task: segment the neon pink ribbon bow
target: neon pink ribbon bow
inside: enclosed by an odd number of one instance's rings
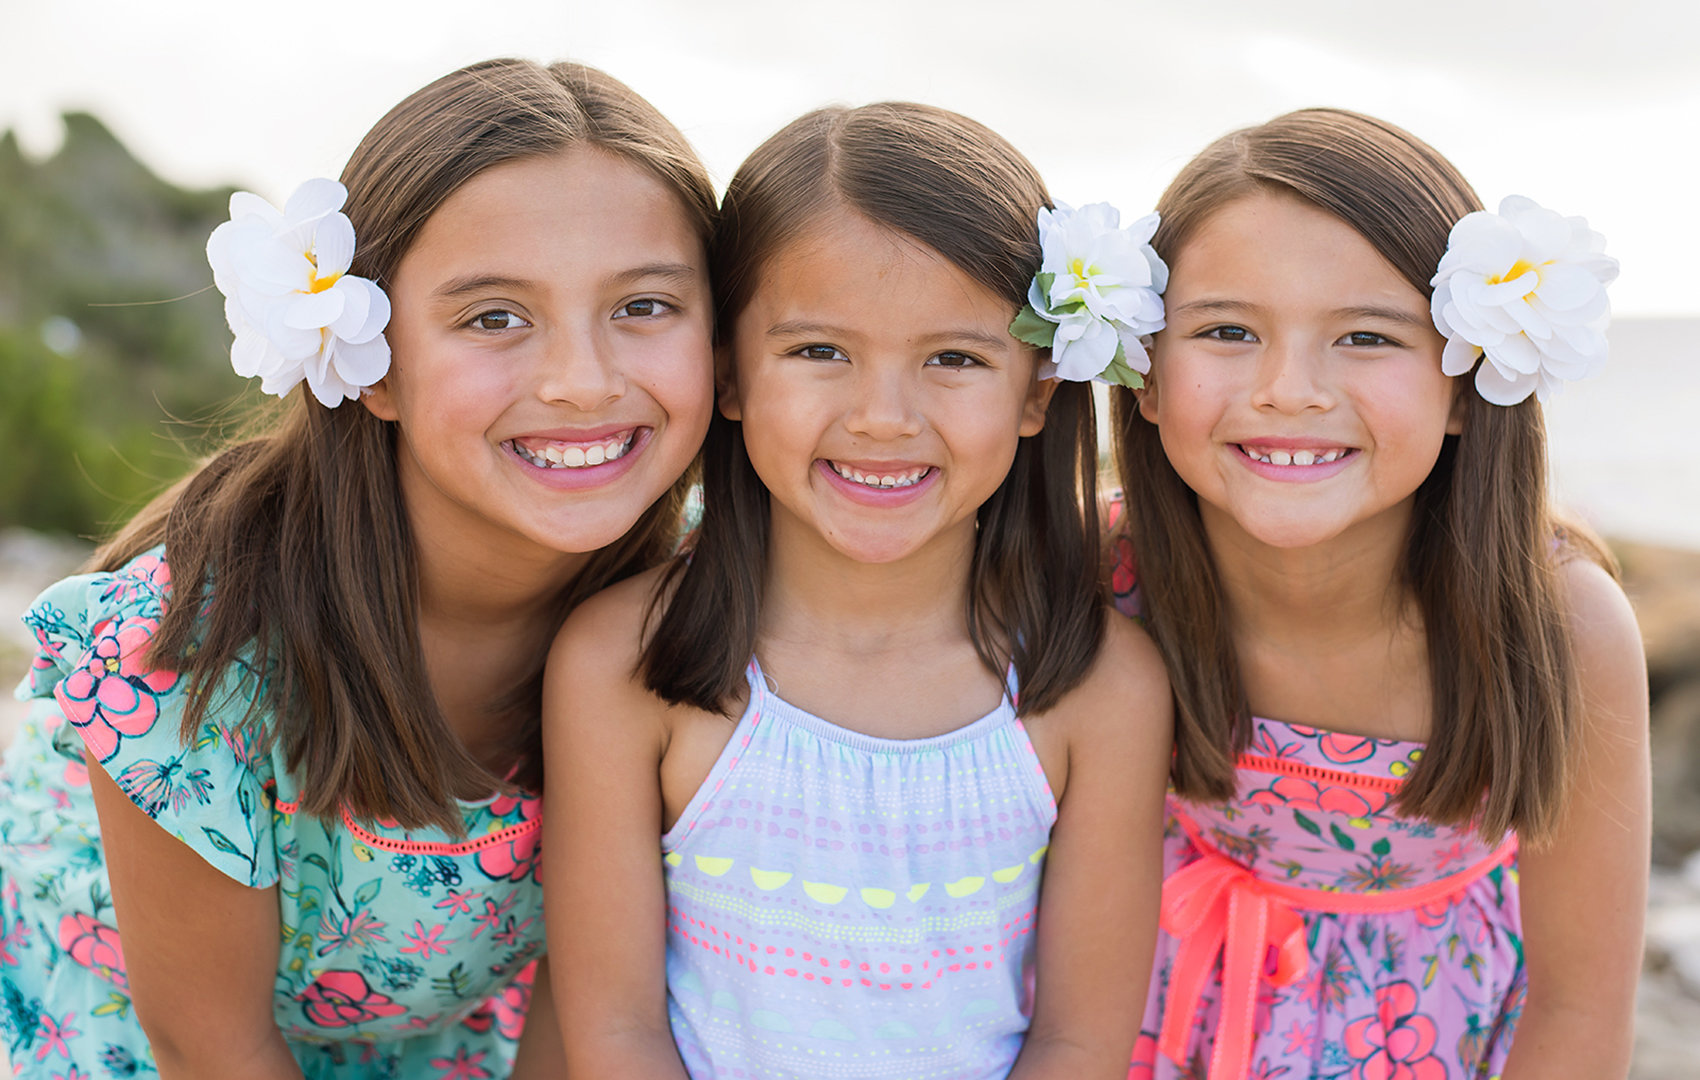
[[[1261,981],[1282,987],[1303,976],[1308,964],[1303,920],[1291,907],[1241,864],[1215,853],[1192,863],[1169,877],[1163,885],[1161,926],[1181,943],[1171,973],[1158,1050],[1178,1064],[1184,1064],[1187,1038],[1219,952],[1222,958],[1222,1000],[1208,1080],[1243,1080],[1248,1071],[1254,1040],[1255,1013]]]

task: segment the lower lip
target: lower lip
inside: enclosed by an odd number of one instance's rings
[[[1323,480],[1336,475],[1348,467],[1358,454],[1357,450],[1349,450],[1336,460],[1323,464],[1301,465],[1280,465],[1260,461],[1246,454],[1237,444],[1230,448],[1240,462],[1257,475],[1277,482],[1294,483],[1305,483]]]
[[[504,451],[528,476],[542,484],[556,490],[580,490],[600,486],[618,479],[631,469],[651,438],[654,430],[644,427],[636,433],[630,446],[621,457],[595,466],[549,468],[537,465],[521,456],[509,446],[504,445]]]
[[[851,500],[864,505],[880,507],[898,507],[919,499],[932,486],[939,476],[939,470],[933,467],[916,483],[902,487],[878,488],[858,483],[840,476],[825,460],[817,459],[815,466],[818,472],[832,486]]]

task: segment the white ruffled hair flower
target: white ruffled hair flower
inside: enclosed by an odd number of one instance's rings
[[[1075,209],[1059,202],[1055,209],[1040,208],[1037,218],[1043,263],[1029,290],[1028,301],[1010,327],[1011,334],[1024,342],[1052,349],[1050,376],[1072,381],[1099,380],[1138,389],[1151,366],[1146,350],[1150,335],[1164,328],[1164,308],[1161,295],[1168,281],[1168,268],[1148,243],[1160,222],[1157,213],[1147,214],[1123,229],[1117,209],[1105,202]]]
[[[328,408],[353,399],[388,372],[391,352],[382,334],[392,312],[386,295],[374,282],[347,273],[356,247],[352,222],[340,211],[348,195],[343,185],[330,179],[314,179],[301,184],[280,211],[255,193],[237,192],[230,197],[230,220],[215,228],[206,247],[216,286],[226,298],[225,315],[235,338],[231,357],[234,370],[243,377],[260,376],[262,392],[283,396],[305,379],[315,398]]]
[[[1482,210],[1465,215],[1451,231],[1447,250],[1433,279],[1432,316],[1438,331],[1447,338],[1441,366],[1447,375],[1465,375],[1485,353],[1474,382],[1482,398],[1497,405],[1515,405],[1533,394],[1543,403],[1560,390],[1564,381],[1594,375],[1608,357],[1606,330],[1610,313],[1605,288],[1618,274],[1618,261],[1603,254],[1604,239],[1580,217],[1564,217],[1520,195],[1504,198],[1496,215]]]

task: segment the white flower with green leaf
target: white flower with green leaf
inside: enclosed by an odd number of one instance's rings
[[[1050,348],[1054,377],[1072,381],[1099,380],[1138,389],[1151,365],[1146,351],[1149,336],[1163,328],[1164,310],[1161,294],[1167,286],[1168,269],[1149,244],[1160,218],[1153,212],[1122,228],[1117,209],[1103,202],[1074,209],[1060,202],[1054,210],[1042,208],[1037,215],[1043,263],[1029,290],[1029,300],[1010,327],[1011,335],[1034,346]]]
[[[1446,252],[1433,279],[1432,316],[1438,331],[1448,339],[1441,359],[1444,372],[1453,376],[1467,374],[1485,354],[1474,381],[1482,398],[1497,405],[1515,405],[1533,394],[1544,403],[1568,380],[1594,375],[1609,354],[1605,333],[1610,314],[1605,288],[1618,274],[1618,261],[1603,254],[1604,239],[1580,217],[1564,217],[1520,196],[1504,198],[1497,214],[1479,211],[1466,215],[1452,228]]]
[[[226,297],[225,316],[236,338],[232,348],[232,367],[243,377],[260,376],[262,392],[284,396],[305,379],[313,395],[328,408],[353,399],[387,373],[391,354],[382,332],[392,312],[386,294],[371,280],[348,274],[355,248],[354,230],[348,217],[340,212],[348,194],[342,183],[316,178],[301,185],[280,211],[253,192],[235,192],[230,199],[231,220],[217,226],[208,241],[207,252],[217,289]]]

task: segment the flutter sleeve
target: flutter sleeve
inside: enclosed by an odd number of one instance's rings
[[[70,577],[48,588],[23,617],[39,648],[18,697],[51,699],[58,705],[54,745],[63,754],[103,768],[137,807],[228,877],[253,887],[271,886],[279,877],[272,827],[272,759],[255,751],[262,740],[250,709],[261,680],[239,664],[210,691],[212,702],[199,729],[186,743],[180,735],[190,680],[176,672],[152,666],[145,655],[170,600],[170,569],[157,548],[116,571]]]

